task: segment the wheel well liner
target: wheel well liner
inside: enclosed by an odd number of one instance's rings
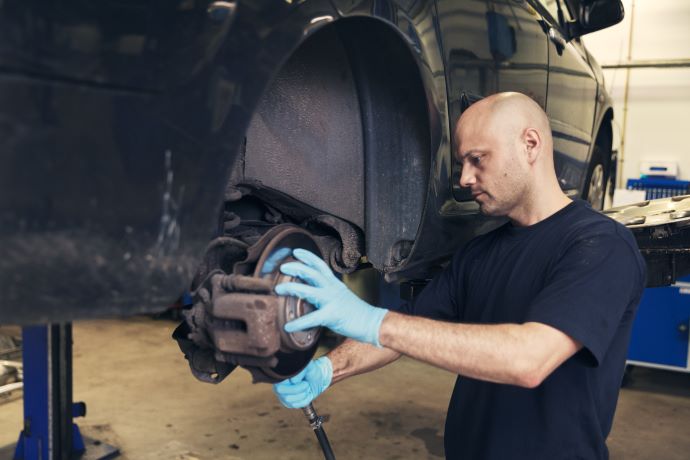
[[[246,148],[240,165],[242,172],[233,176],[235,183],[258,183],[293,198],[309,207],[348,221],[365,231],[366,256],[377,269],[393,268],[402,262],[412,246],[424,208],[430,169],[430,134],[426,94],[417,63],[408,45],[392,26],[371,18],[347,18],[324,27],[306,40],[285,64],[264,94],[247,132]]]
[[[431,140],[426,96],[419,69],[410,48],[391,28],[371,27],[373,21],[343,21],[340,32],[349,54],[357,84],[364,129],[365,171],[366,180],[365,227],[367,238],[366,251],[370,262],[377,268],[391,269],[402,263],[410,251],[422,217],[428,184],[431,158],[430,150]]]

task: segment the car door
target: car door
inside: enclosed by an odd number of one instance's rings
[[[541,16],[528,2],[512,0],[493,1],[475,0],[437,0],[437,12],[446,69],[449,104],[449,122],[452,130],[463,109],[480,98],[502,91],[519,91],[532,97],[542,108],[546,108],[548,65],[548,43],[540,24]],[[452,159],[453,195],[456,201],[469,209],[477,209],[469,191],[459,187],[460,165],[449,151]]]
[[[597,82],[582,44],[577,38],[565,43],[564,32],[558,23],[558,0],[530,0],[536,9],[540,10],[544,19],[543,32],[548,41],[548,49],[549,71],[546,110],[550,120],[554,139],[554,149],[556,170],[562,189],[573,195],[579,195],[587,170],[593,135],[593,125],[597,101]],[[565,21],[572,20],[565,1],[560,0]]]

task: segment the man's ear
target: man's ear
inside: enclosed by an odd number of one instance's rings
[[[534,164],[540,155],[542,146],[540,134],[536,129],[532,128],[527,128],[523,133],[523,141],[526,151],[529,164]]]

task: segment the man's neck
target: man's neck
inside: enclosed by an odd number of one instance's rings
[[[573,201],[568,197],[558,188],[557,191],[542,192],[535,195],[524,205],[514,210],[508,216],[514,225],[520,227],[524,227],[533,225],[549,217],[562,209]]]

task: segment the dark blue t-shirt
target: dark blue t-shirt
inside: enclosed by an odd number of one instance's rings
[[[412,303],[402,306],[402,312],[447,321],[485,324],[539,322],[556,328],[583,344],[583,349],[560,366],[535,389],[485,382],[462,376],[458,377],[448,409],[445,432],[446,458],[475,460],[486,459],[607,459],[608,453],[605,442],[611,428],[624,367],[633,318],[645,284],[646,268],[631,232],[623,226],[593,210],[584,201],[575,201],[540,223],[527,227],[516,227],[509,223],[468,243]]]

